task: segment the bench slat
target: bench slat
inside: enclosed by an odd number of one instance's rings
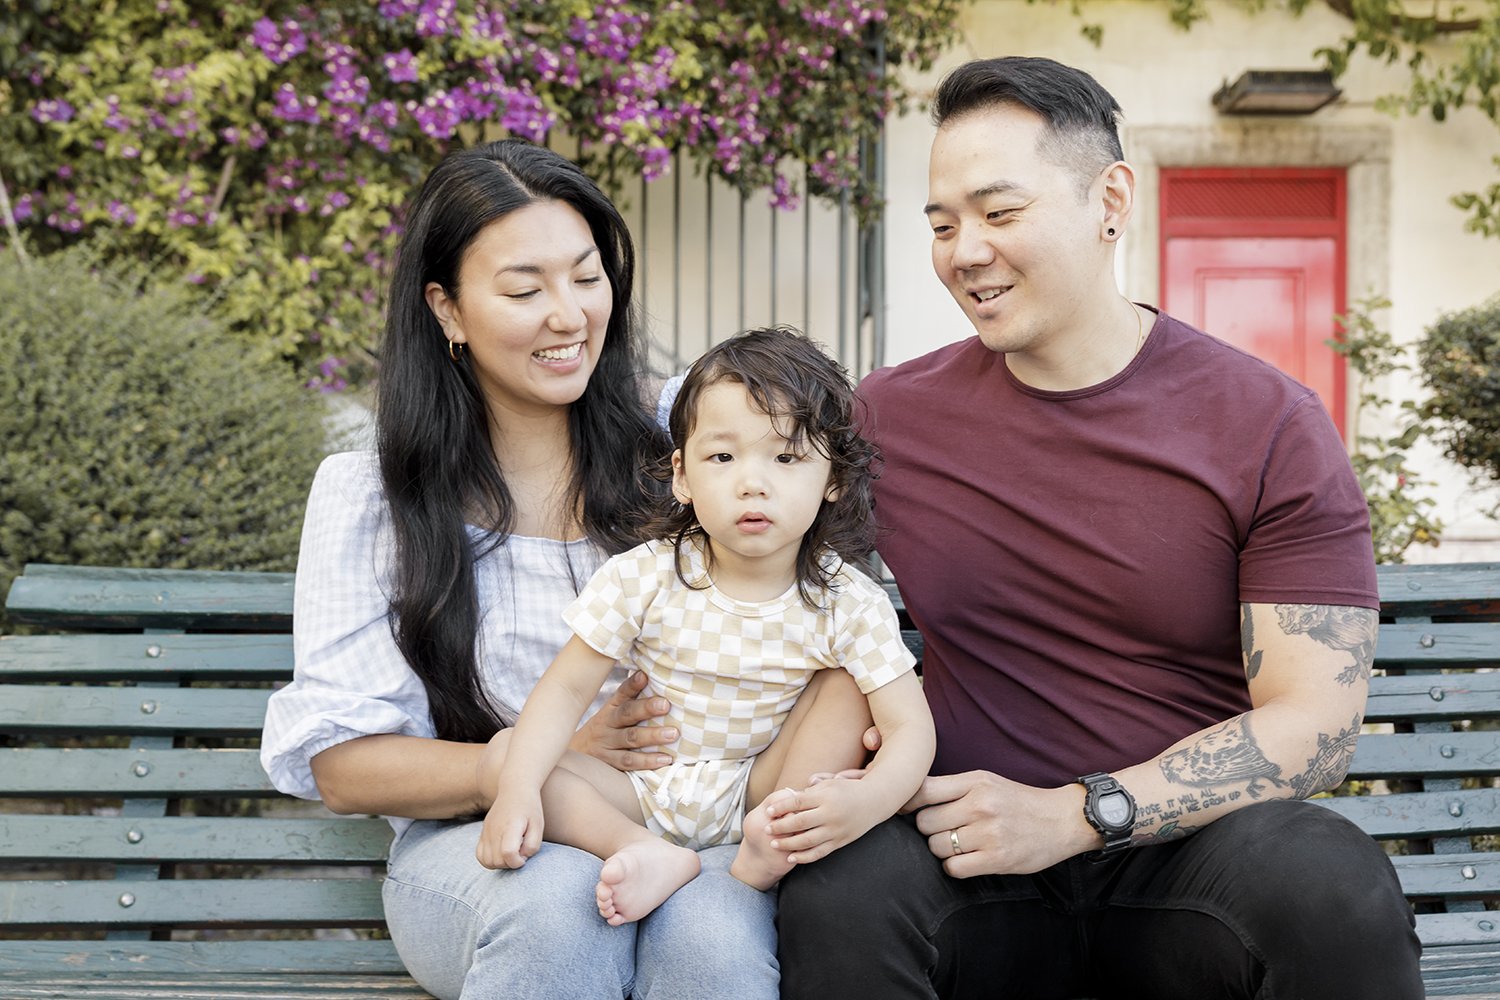
[[[1375,667],[1388,669],[1470,668],[1500,664],[1500,623],[1461,622],[1457,623],[1388,623],[1380,627],[1375,654]]]
[[[235,972],[284,973],[345,973],[401,975],[405,970],[390,940],[325,940],[309,941],[132,941],[0,940],[0,976],[23,974],[36,970],[65,971],[78,974],[171,971],[207,973]]]
[[[1418,914],[1416,918],[1417,932],[1424,945],[1446,946],[1451,945],[1490,945],[1492,958],[1496,955],[1493,947],[1500,944],[1500,914],[1487,911],[1470,913]],[[1497,967],[1491,966],[1492,973]]]
[[[1491,788],[1445,792],[1426,792],[1384,795],[1328,797],[1308,800],[1342,814],[1373,836],[1379,839],[1460,835],[1500,831],[1500,802]]]
[[[76,734],[92,730],[123,734],[168,732],[226,735],[258,735],[262,729],[269,689],[87,687],[36,685],[0,685],[0,731],[23,733],[60,731]]]
[[[265,632],[287,632],[290,628],[294,574],[175,570],[141,570],[28,564],[14,583],[6,602],[7,614],[13,621],[61,628],[130,629],[152,628]]]
[[[1358,779],[1398,777],[1473,776],[1500,774],[1500,731],[1478,731],[1474,732],[1405,734],[1364,734],[1359,739],[1347,777]]]
[[[1476,852],[1463,854],[1398,856],[1391,859],[1400,879],[1404,892],[1410,897],[1425,896],[1473,897],[1500,894],[1500,856],[1492,852]]]
[[[393,833],[385,820],[369,818],[301,819],[188,816],[153,818],[0,814],[0,859],[11,861],[54,861],[71,859],[139,863],[170,861],[299,862],[383,864]]]
[[[0,748],[0,797],[40,798],[82,796],[137,798],[186,797],[251,797],[280,796],[261,767],[259,751],[251,749],[170,749]]]
[[[87,635],[0,636],[0,676],[10,680],[61,680],[172,679],[217,680],[290,679],[293,667],[291,635],[251,634],[91,634]]]
[[[50,975],[45,982],[15,981],[0,975],[6,1000],[73,998],[84,1000],[256,1000],[386,1000],[430,1000],[430,995],[406,977],[341,977],[293,975],[272,977],[243,974],[145,976],[131,973],[116,973],[110,980],[69,975]]]
[[[1374,665],[1381,669],[1402,670],[1415,669],[1469,669],[1500,664],[1500,623],[1478,623],[1400,624],[1388,623],[1380,628]],[[903,628],[902,639],[920,662],[925,652],[925,640],[915,628]],[[1500,715],[1500,704],[1491,710]]]
[[[1458,674],[1387,676],[1372,678],[1365,716],[1366,721],[1470,719],[1492,717],[1500,713],[1500,673],[1463,673]]]
[[[286,631],[290,625],[293,573],[230,573],[218,571],[144,570],[28,564],[12,589],[6,608],[15,621],[59,627],[181,628]],[[1500,614],[1500,563],[1468,563],[1439,565],[1385,565],[1378,567],[1377,577],[1383,613],[1400,618],[1449,614]],[[900,598],[893,584],[887,591]]]
[[[1457,615],[1500,615],[1500,563],[1453,563],[1437,565],[1383,565],[1376,567],[1382,614],[1394,617],[1411,617]]]
[[[236,927],[331,927],[384,926],[380,878],[367,877],[343,879],[292,879],[285,878],[132,881],[0,881],[0,924],[19,926],[127,927],[166,923],[180,928]]]

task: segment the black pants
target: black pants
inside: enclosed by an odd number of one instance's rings
[[[1322,807],[1302,802],[1278,801],[1248,806],[1179,842],[1127,850],[1098,864],[1080,856],[1031,876],[948,877],[909,817],[892,819],[821,862],[796,869],[781,883],[778,918],[783,1000],[871,1000],[921,998],[1008,1000],[1064,1000],[1070,998],[1177,1000],[1419,1000],[1423,995],[1412,915],[1387,856],[1364,832]]]

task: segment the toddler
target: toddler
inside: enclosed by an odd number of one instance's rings
[[[690,368],[671,411],[673,508],[656,527],[658,538],[608,560],[564,614],[574,633],[532,692],[514,729],[496,735],[489,758],[501,757],[497,794],[485,820],[477,853],[485,867],[519,868],[546,840],[587,850],[604,860],[596,893],[599,912],[612,926],[641,919],[699,872],[698,848],[739,842],[731,873],[752,886],[768,890],[794,865],[819,860],[895,813],[917,790],[934,759],[933,723],[891,605],[880,585],[855,568],[872,548],[872,447],[855,430],[853,393],[846,373],[805,337],[784,327],[745,332],[711,349]],[[672,705],[666,722],[680,731],[674,763],[657,770],[621,772],[596,759],[566,749],[570,735],[618,659],[647,673],[650,692]],[[863,756],[859,738],[873,719],[882,745],[861,776],[812,780],[813,774],[857,767]],[[831,701],[817,729],[800,725],[814,697]],[[831,677],[808,688],[818,670],[845,669],[859,689]]]

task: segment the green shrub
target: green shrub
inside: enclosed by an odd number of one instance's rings
[[[24,264],[13,254],[0,255],[0,500],[0,595],[27,561],[137,567],[280,570],[293,569],[306,491],[325,447],[318,396],[293,382],[284,366],[249,361],[249,352],[191,306],[185,295],[169,288],[151,288],[134,275],[96,267],[93,254],[79,247]]]
[[[1390,307],[1389,301],[1378,297],[1356,300],[1346,314],[1338,317],[1343,335],[1326,343],[1346,358],[1359,399],[1352,430],[1354,446],[1350,459],[1368,504],[1376,562],[1404,563],[1406,551],[1414,545],[1437,546],[1443,525],[1431,512],[1436,503],[1427,493],[1427,482],[1407,463],[1410,450],[1419,437],[1431,433],[1416,404],[1407,400],[1398,405],[1381,393],[1380,387],[1393,373],[1409,371],[1406,348],[1398,345],[1374,316]],[[1398,426],[1391,435],[1368,432],[1368,421],[1394,415]]]
[[[1445,449],[1447,455],[1479,477],[1500,483],[1500,295],[1479,306],[1440,317],[1427,331],[1419,349],[1423,381],[1432,394],[1423,412],[1437,423],[1433,436]]]

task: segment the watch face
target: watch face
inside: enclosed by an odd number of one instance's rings
[[[1101,796],[1098,800],[1096,806],[1096,813],[1099,819],[1104,825],[1114,828],[1119,828],[1128,824],[1131,818],[1131,814],[1129,799],[1124,793],[1116,792]]]

